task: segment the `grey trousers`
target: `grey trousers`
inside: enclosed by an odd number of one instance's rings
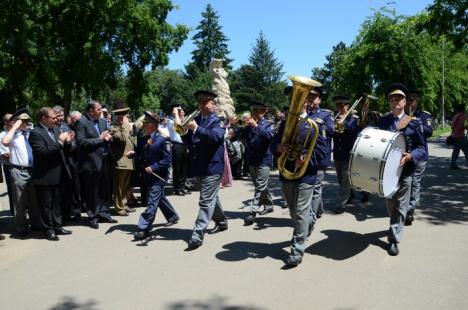
[[[35,200],[33,186],[31,180],[31,172],[27,170],[22,170],[12,166],[10,171],[11,173],[12,184],[13,204],[15,208],[15,224],[17,232],[23,232],[29,229],[27,219],[27,209],[32,209],[32,204]]]
[[[226,221],[226,218],[220,202],[218,194],[222,177],[221,173],[219,175],[203,176],[199,177],[200,183],[199,213],[194,226],[191,239],[195,241],[203,241],[204,234],[212,218],[215,223]]]
[[[416,167],[414,172],[413,175],[411,187],[411,190],[409,206],[408,212],[414,212],[420,199],[420,195],[421,179],[426,167],[427,161],[421,161],[417,163],[416,162]]]
[[[399,184],[399,188],[392,198],[388,199],[389,198],[385,199],[386,206],[390,217],[390,225],[388,238],[389,242],[395,242],[399,243],[402,238],[404,223],[407,213],[409,206],[411,191],[412,175],[408,176],[404,176],[400,177]]]
[[[250,205],[250,213],[257,213],[260,207],[263,205],[267,208],[272,206],[273,204],[272,198],[268,187],[270,168],[269,166],[253,166],[249,165],[249,172],[252,178],[254,184],[255,190],[253,199]]]
[[[337,208],[344,208],[347,202],[351,195],[351,187],[348,176],[347,172],[349,161],[334,161],[338,182],[339,186],[337,200],[336,199]]]
[[[317,177],[316,182],[313,186],[313,193],[311,202],[310,215],[311,220],[314,224],[316,222],[317,216],[316,218],[317,213],[323,213],[324,211],[323,203],[322,198],[322,191],[323,185],[322,183],[324,178],[325,172],[324,168],[317,171]]]
[[[287,202],[294,229],[291,241],[291,256],[298,258],[302,258],[307,245],[306,244],[309,226],[315,224],[315,220],[311,222],[311,216],[310,218],[312,197],[313,195],[314,185],[304,183],[290,182],[282,182],[282,189]]]

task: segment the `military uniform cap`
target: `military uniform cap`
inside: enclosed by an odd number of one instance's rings
[[[394,83],[390,85],[389,85],[386,90],[385,93],[387,98],[392,95],[398,94],[403,96],[406,97],[408,96],[408,89],[404,84],[400,83]]]
[[[205,99],[211,100],[217,97],[217,95],[211,91],[207,90],[197,90],[194,94],[195,97],[198,101],[203,100],[207,100]]]
[[[313,87],[310,91],[310,93],[318,96],[321,97],[323,92],[321,88],[319,87]]]
[[[130,109],[131,108],[126,107],[128,108],[123,108],[117,109],[112,111],[113,114],[118,115],[124,114],[128,114],[128,113]]]
[[[145,118],[143,119],[143,123],[150,123],[159,124],[160,120],[160,116],[157,114],[149,111],[145,111],[144,114]]]
[[[335,104],[345,103],[349,104],[351,102],[351,98],[348,96],[341,95],[337,95],[332,98],[332,99]]]
[[[254,107],[258,107],[267,108],[268,106],[264,103],[259,101],[253,100],[252,99],[249,103],[249,107],[253,108]]]
[[[10,120],[15,120],[17,119],[26,120],[30,119],[30,117],[28,113],[28,109],[26,108],[19,108],[18,110],[14,112],[10,118]]]

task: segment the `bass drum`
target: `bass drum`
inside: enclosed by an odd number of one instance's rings
[[[386,131],[371,127],[366,127],[358,136],[354,144],[349,162],[348,173],[350,180],[350,184],[355,188],[376,194],[382,197],[391,198],[398,189],[398,183],[402,170],[400,163],[403,153],[406,152],[406,144],[404,136],[399,132]]]

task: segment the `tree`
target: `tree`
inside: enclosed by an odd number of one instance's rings
[[[233,91],[233,95],[240,106],[246,108],[246,103],[252,99],[263,101],[272,107],[280,109],[286,100],[283,91],[287,84],[282,80],[283,74],[282,69],[283,65],[275,56],[273,51],[270,49],[270,45],[261,31],[249,57],[249,64],[241,66],[234,74],[232,87]]]
[[[187,74],[190,79],[195,79],[197,75],[208,70],[209,64],[213,58],[224,59],[224,64],[225,68],[230,68],[229,64],[233,61],[228,56],[229,52],[227,44],[228,39],[222,31],[222,27],[219,23],[219,17],[217,13],[209,3],[203,13],[202,11],[202,19],[196,29],[198,31],[192,38],[196,47],[196,49],[192,51],[192,62],[186,66],[186,70]]]
[[[74,95],[85,91],[88,96],[97,97],[108,89],[117,86],[117,75],[122,65],[126,65],[128,76],[127,80],[129,91],[127,100],[132,107],[136,107],[147,89],[144,71],[147,66],[157,67],[168,63],[168,53],[179,48],[187,36],[188,28],[181,25],[172,26],[165,21],[173,6],[169,0],[148,0],[136,1],[114,0],[94,0],[90,1],[70,0],[56,0],[38,1],[18,0],[3,3],[0,25],[0,32],[3,39],[0,43],[0,74],[6,81],[2,94],[10,98],[11,103],[21,104],[26,102],[26,94],[30,89],[29,100],[53,105],[60,104],[69,108]]]

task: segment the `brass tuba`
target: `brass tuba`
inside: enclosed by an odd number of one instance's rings
[[[184,121],[181,121],[181,124],[176,124],[175,122],[173,126],[175,131],[181,136],[187,133],[185,126],[185,125],[191,121],[197,116],[199,115],[200,111],[197,109],[189,115],[182,120]]]
[[[317,140],[319,130],[317,124],[312,120],[308,118],[301,118],[300,115],[303,109],[310,91],[314,87],[318,87],[323,86],[319,82],[305,77],[297,76],[288,77],[293,82],[293,87],[290,107],[281,141],[281,144],[287,146],[287,151],[282,153],[278,160],[278,169],[284,178],[291,180],[299,178],[303,176],[306,170]],[[298,131],[300,128],[299,124],[306,122],[310,128],[305,138],[302,142]],[[303,165],[299,167],[295,163],[301,156],[304,150],[308,150],[303,160]],[[311,143],[308,145],[311,132],[313,134]],[[294,167],[292,170],[287,167]]]

